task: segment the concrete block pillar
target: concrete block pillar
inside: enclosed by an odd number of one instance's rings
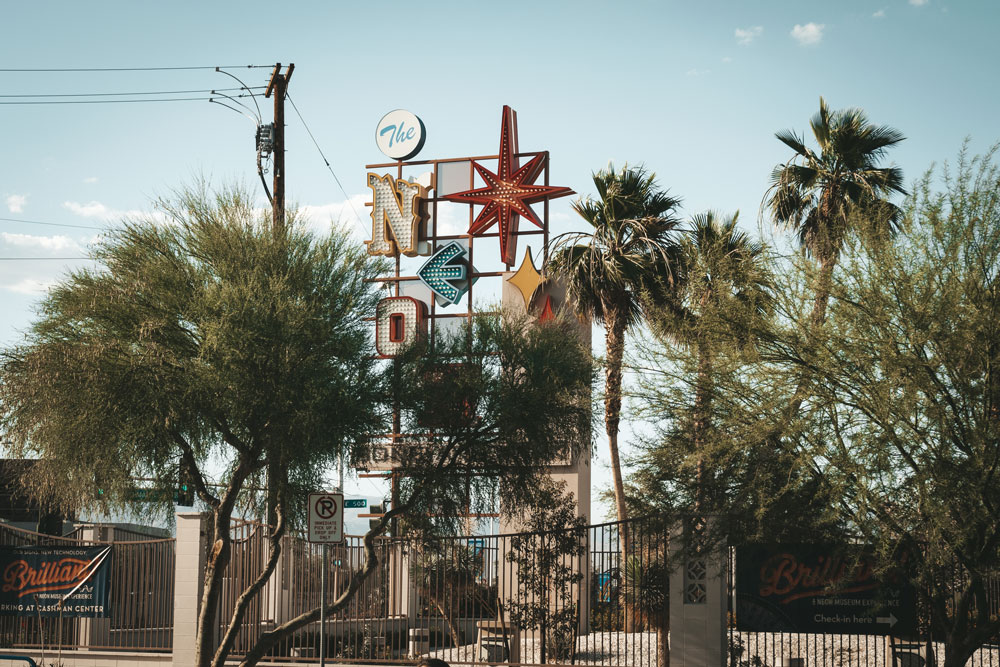
[[[683,543],[695,540],[709,528],[705,519],[694,519],[686,529],[679,527],[673,531],[670,543],[671,554],[677,565],[671,570],[669,597],[671,667],[723,667],[726,661],[727,561],[725,546],[705,540],[707,545],[695,553],[681,554]]]
[[[209,518],[208,513],[187,512],[176,514],[173,650],[172,663],[174,667],[195,667],[197,623],[203,589],[203,579],[206,562]]]

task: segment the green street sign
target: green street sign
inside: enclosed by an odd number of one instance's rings
[[[344,502],[344,508],[367,508],[367,499],[361,498],[363,499],[346,499]]]

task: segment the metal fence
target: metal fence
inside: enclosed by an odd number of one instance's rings
[[[101,526],[80,526],[67,537],[50,536],[0,524],[0,546],[56,546],[71,547],[112,546],[109,597],[110,616],[106,618],[55,618],[15,616],[0,616],[0,646],[48,649],[70,649],[83,648],[159,652],[170,651],[172,647],[175,563],[174,540],[169,538],[152,538],[146,533],[119,527]]]
[[[316,621],[274,647],[268,661],[316,661],[322,632],[329,662],[404,664],[423,656],[439,657],[454,665],[497,663],[528,665],[598,665],[656,667],[665,636],[667,587],[668,526],[654,516],[619,523],[611,523],[560,531],[421,539],[377,539],[378,566],[346,606],[327,620],[323,629]],[[174,587],[174,542],[123,528],[87,526],[66,537],[54,537],[0,525],[0,545],[41,546],[113,546],[110,592],[111,617],[102,619],[0,617],[0,646],[54,650],[80,648],[164,652],[172,647]],[[731,605],[727,663],[732,667],[777,667],[790,658],[803,658],[807,665],[875,667],[925,664],[929,652],[943,662],[944,646],[926,633],[909,643],[874,635],[805,634],[737,631]],[[286,536],[276,571],[253,602],[240,624],[233,657],[245,654],[264,632],[320,605],[324,549],[297,536]],[[223,582],[217,639],[222,637],[239,595],[263,568],[268,551],[267,527],[256,522],[235,521],[232,557]],[[328,601],[342,593],[365,561],[361,537],[349,537],[340,545],[329,545],[326,552]],[[1000,646],[986,645],[968,663],[969,667],[1000,667]],[[1000,579],[989,583],[990,597],[1000,602]],[[730,601],[735,560],[730,553]]]
[[[735,549],[729,549],[729,606],[728,661],[729,667],[777,667],[781,665],[799,664],[816,667],[930,667],[943,664],[945,656],[944,644],[929,631],[929,611],[918,603],[920,624],[917,636],[902,638],[889,635],[775,632],[749,632],[736,630]],[[966,663],[966,667],[1000,667],[1000,636],[992,643],[983,645]],[[987,595],[994,607],[1000,603],[1000,577],[995,577],[987,584]],[[963,582],[957,568],[949,574],[951,589],[957,589]]]
[[[666,538],[662,524],[650,519],[628,521],[629,557],[625,569],[621,565],[619,524],[611,523],[564,531],[425,539],[379,539],[376,543],[379,565],[346,607],[326,620],[325,653],[331,662],[402,663],[424,655],[439,657],[454,665],[481,663],[656,666],[657,629],[663,624],[663,599],[639,591],[652,572],[663,572],[649,565],[665,554]],[[323,549],[300,538],[287,535],[276,571],[244,618],[233,652],[238,656],[246,652],[264,632],[319,605]],[[268,550],[266,526],[250,522],[239,522],[220,607],[218,636],[222,637],[238,596],[264,564]],[[343,544],[328,546],[327,596],[331,601],[347,587],[350,578],[362,565],[364,553],[361,537],[348,537]],[[306,660],[318,658],[321,629],[316,621],[273,649],[269,660]],[[666,581],[657,584],[664,595]]]

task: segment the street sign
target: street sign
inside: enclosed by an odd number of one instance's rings
[[[344,502],[344,508],[367,508],[367,499],[362,498],[360,499],[346,499]]]
[[[311,493],[308,497],[308,541],[315,543],[337,543],[343,541],[343,511],[344,505],[343,494],[335,493]]]
[[[916,595],[913,586],[899,577],[876,575],[873,556],[859,547],[833,547],[826,545],[747,545],[736,549],[736,625],[738,630],[753,631],[879,635],[884,634],[904,635],[916,632]]]

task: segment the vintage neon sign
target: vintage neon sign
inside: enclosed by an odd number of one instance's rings
[[[426,131],[423,123],[420,118],[408,111],[401,109],[397,109],[386,114],[379,122],[376,129],[376,143],[379,149],[388,157],[398,160],[406,160],[415,156],[422,148],[426,139]]]
[[[376,306],[376,349],[379,355],[386,358],[397,356],[427,334],[426,306],[423,302],[411,297],[399,296],[382,299]]]
[[[499,228],[501,262],[509,266],[514,264],[516,257],[516,246],[519,216],[525,217],[540,228],[544,226],[529,205],[546,200],[575,194],[571,188],[533,184],[545,168],[546,156],[542,154],[536,156],[523,166],[518,167],[518,150],[516,112],[505,104],[502,115],[498,168],[495,173],[473,160],[473,166],[485,183],[485,187],[444,195],[444,199],[461,203],[480,204],[483,208],[471,225],[468,231],[469,235],[482,235],[496,223]]]
[[[452,241],[435,252],[416,273],[418,277],[436,296],[441,304],[452,305],[457,303],[468,290],[467,268],[463,261],[467,254],[467,250],[456,241]]]
[[[419,254],[420,228],[424,217],[421,208],[421,201],[427,198],[428,189],[416,183],[412,183],[403,179],[395,179],[391,176],[369,173],[367,180],[373,194],[373,200],[371,216],[373,224],[371,241],[365,241],[370,255],[382,255],[394,257],[400,253],[411,257]]]

